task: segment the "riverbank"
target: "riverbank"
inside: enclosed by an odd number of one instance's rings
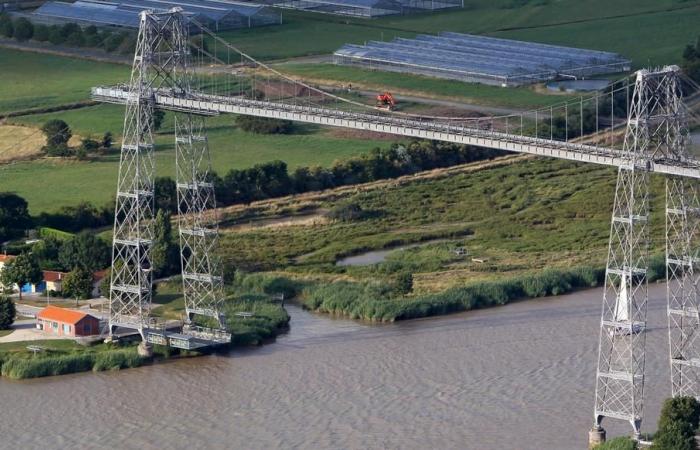
[[[266,295],[253,290],[245,295],[228,298],[224,305],[224,312],[227,318],[226,328],[232,335],[232,341],[230,345],[204,351],[189,351],[154,345],[152,358],[144,358],[138,355],[136,348],[138,342],[110,343],[97,342],[90,345],[82,345],[72,340],[61,339],[57,340],[23,341],[0,344],[0,376],[12,379],[36,378],[90,371],[97,372],[119,370],[155,364],[166,360],[199,356],[214,352],[226,352],[240,347],[257,346],[270,342],[289,329],[289,316],[283,306]],[[181,298],[177,295],[165,294],[172,303],[181,304]],[[247,312],[244,318],[236,314],[241,312]]]

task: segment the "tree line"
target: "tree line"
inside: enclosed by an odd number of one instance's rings
[[[318,166],[299,166],[290,173],[286,163],[278,160],[261,164],[245,169],[232,169],[222,177],[212,174],[212,180],[215,184],[218,204],[225,205],[248,203],[258,200],[327,189],[337,187],[386,179],[417,173],[421,171],[447,167],[477,161],[491,159],[508,153],[503,151],[435,141],[415,140],[405,144],[392,144],[388,149],[374,148],[367,154],[336,161],[329,168]]]
[[[135,32],[99,30],[96,26],[92,25],[82,28],[76,23],[66,23],[62,25],[51,25],[35,24],[24,17],[14,19],[8,14],[0,14],[0,36],[11,38],[21,42],[32,40],[39,42],[48,42],[55,45],[65,45],[73,47],[82,47],[102,49],[108,52],[127,54],[133,53],[136,41]]]

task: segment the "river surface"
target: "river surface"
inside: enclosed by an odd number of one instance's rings
[[[525,449],[554,450],[585,449],[592,416],[601,292],[600,288],[554,298],[525,301],[493,309],[384,325],[369,325],[309,313],[290,305],[291,331],[270,345],[236,351],[227,356],[210,356],[109,373],[89,373],[25,381],[0,380],[0,448],[166,449]],[[654,430],[662,401],[670,391],[665,322],[665,286],[656,284],[650,289],[645,420],[643,430]],[[606,418],[607,435],[629,434],[630,425]]]

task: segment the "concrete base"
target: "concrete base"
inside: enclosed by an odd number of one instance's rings
[[[153,356],[153,347],[150,343],[144,342],[143,341],[138,345],[137,350],[138,355],[145,358],[149,358]]]
[[[589,450],[593,449],[599,445],[604,443],[606,440],[606,432],[602,427],[598,426],[594,426],[589,432],[589,447],[588,445]]]

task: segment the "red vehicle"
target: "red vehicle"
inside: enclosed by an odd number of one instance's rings
[[[386,92],[376,96],[377,103],[376,107],[391,110],[392,110],[396,107],[396,102],[394,98],[391,93]]]

